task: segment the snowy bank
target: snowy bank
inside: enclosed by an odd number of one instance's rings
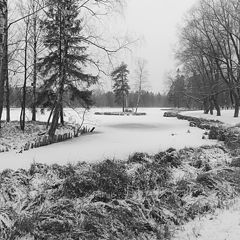
[[[59,125],[56,131],[53,139],[49,137],[48,132],[46,128],[46,123],[42,122],[26,122],[24,131],[20,130],[19,122],[14,121],[9,123],[5,122],[1,123],[0,136],[0,153],[13,151],[17,153],[21,153],[30,149],[46,146],[54,143],[58,143],[64,141],[77,137],[88,132],[92,132],[95,128],[89,129],[86,127],[82,127],[78,125],[72,125],[66,124],[63,126]]]
[[[237,194],[239,182],[239,170],[230,167],[231,157],[224,148],[216,147],[204,147],[196,149],[191,148],[178,151],[173,149],[153,155],[142,153],[137,153],[122,161],[107,160],[97,164],[78,163],[74,165],[47,165],[34,163],[28,170],[20,169],[16,171],[6,170],[0,173],[1,184],[0,189],[0,239],[6,240],[12,238],[29,240],[36,239],[111,239],[116,240],[120,239],[145,240],[170,239],[174,233],[176,227],[202,214],[210,213],[216,209],[223,207],[225,203]],[[232,176],[236,176],[233,182]]]
[[[188,111],[182,112],[179,114],[184,115],[199,118],[210,120],[214,120],[222,122],[228,125],[233,126],[240,123],[240,117],[238,118],[234,118],[233,115],[233,110],[222,110],[221,112],[221,116],[216,116],[216,114],[212,115],[208,114],[204,114],[202,110],[200,111]]]

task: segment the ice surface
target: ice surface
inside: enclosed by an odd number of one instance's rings
[[[50,164],[54,163],[65,164],[69,162],[74,163],[80,161],[94,162],[102,160],[106,158],[112,158],[121,159],[126,158],[130,154],[137,151],[143,152],[154,153],[173,147],[178,149],[186,147],[195,147],[210,144],[215,144],[215,141],[207,140],[202,139],[203,130],[196,128],[190,128],[188,121],[179,120],[175,118],[164,118],[162,110],[157,108],[153,109],[140,109],[139,112],[146,112],[147,116],[116,116],[94,115],[94,111],[120,111],[120,109],[93,109],[85,115],[85,124],[91,127],[95,126],[96,130],[94,134],[84,135],[68,141],[50,145],[45,147],[34,149],[21,153],[10,152],[6,153],[0,153],[0,170],[8,168],[16,169],[21,168],[28,168],[32,162],[38,162]],[[81,122],[76,112],[70,109],[66,109],[65,119],[72,122]],[[16,121],[19,117],[19,109],[12,109],[12,119]],[[38,120],[45,121],[49,115],[42,115],[38,112]],[[30,111],[28,113],[30,118]]]

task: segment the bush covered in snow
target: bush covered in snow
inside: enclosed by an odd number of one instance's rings
[[[178,113],[177,111],[167,111],[169,112],[164,112],[163,116],[166,117],[177,117]]]
[[[0,175],[0,239],[23,239],[27,240],[38,239],[67,239],[71,240],[84,239],[134,239],[170,239],[175,226],[204,213],[213,211],[216,207],[221,207],[224,202],[233,197],[239,192],[240,175],[237,169],[229,165],[229,154],[221,147],[205,147],[197,149],[185,149],[178,152],[173,149],[152,156],[142,153],[134,153],[126,162],[109,160],[96,164],[79,163],[75,165],[55,165],[33,164],[28,171],[22,170],[15,171],[5,170]],[[207,163],[210,168],[205,168]]]
[[[68,140],[78,136],[82,134],[91,133],[95,130],[95,127],[89,128],[84,126],[65,124],[64,126],[60,125],[56,131],[55,136],[53,140],[49,137],[47,128],[46,127],[46,123],[42,122],[27,122],[24,131],[20,130],[19,123],[20,122],[14,121],[9,123],[5,122],[2,125],[0,133],[0,153],[3,152],[12,151],[21,152],[32,148],[36,148],[48,145],[56,142],[60,142]]]

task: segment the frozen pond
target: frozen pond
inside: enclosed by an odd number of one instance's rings
[[[170,147],[178,148],[190,147],[195,147],[208,144],[214,144],[216,141],[202,140],[203,130],[196,128],[190,128],[187,121],[178,120],[175,118],[163,118],[164,111],[157,109],[140,109],[139,111],[148,113],[146,116],[116,116],[94,115],[94,111],[120,111],[120,109],[93,109],[87,114],[85,119],[87,125],[96,127],[95,134],[84,135],[66,142],[59,143],[21,153],[10,152],[0,154],[0,170],[7,168],[26,168],[33,162],[38,162],[51,164],[53,163],[64,164],[69,162],[73,163],[79,161],[95,162],[100,161],[106,158],[127,158],[129,154],[139,151],[141,152],[156,153],[162,150],[165,150]],[[68,110],[65,118],[73,122],[75,118],[73,110]],[[18,119],[18,108],[13,111],[13,118]],[[45,120],[48,116],[38,114],[39,120]]]

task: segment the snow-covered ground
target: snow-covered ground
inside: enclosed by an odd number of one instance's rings
[[[233,125],[240,124],[240,117],[238,118],[234,118],[234,110],[232,109],[230,110],[222,110],[221,112],[221,116],[216,116],[216,112],[215,111],[213,115],[208,114],[204,114],[203,111],[191,111],[181,112],[182,115],[185,115],[195,117],[202,118],[210,120],[218,120],[229,125]]]
[[[190,128],[188,121],[179,120],[175,118],[163,118],[164,111],[157,109],[140,109],[139,111],[148,113],[146,116],[114,116],[94,115],[94,111],[120,111],[120,109],[93,109],[85,115],[85,123],[89,126],[95,126],[96,130],[94,134],[84,135],[68,141],[50,145],[45,147],[34,149],[21,153],[9,152],[0,154],[0,170],[8,168],[16,169],[19,168],[28,168],[32,162],[38,162],[51,164],[53,163],[64,164],[69,162],[73,163],[79,161],[95,162],[100,161],[107,157],[112,158],[126,158],[128,155],[137,151],[153,153],[172,147],[179,149],[186,147],[195,147],[210,144],[215,144],[215,141],[207,140],[202,139],[203,130],[196,128]],[[81,122],[81,119],[76,118],[77,114],[73,110],[67,109],[65,119],[71,122]],[[19,117],[19,109],[12,109],[12,119],[16,121]],[[38,120],[45,121],[49,115],[42,115],[38,112]]]
[[[209,214],[205,216],[201,216],[189,222],[182,227],[176,234],[174,240],[236,240],[240,240],[240,201],[238,198],[234,204],[229,204],[226,209],[222,210],[218,210],[213,214]],[[221,113],[222,116],[216,116],[216,112],[214,115],[207,114],[203,114],[203,111],[199,111],[183,112],[180,114],[184,115],[201,118],[207,119],[218,120],[228,125],[232,126],[236,125],[240,123],[240,118],[234,118],[233,115],[234,114],[233,110],[223,110]]]
[[[213,214],[209,214],[203,217],[198,218],[184,225],[184,227],[177,232],[173,240],[240,240],[240,201],[239,199],[232,205],[228,206],[228,208],[223,210],[218,210]]]
[[[55,144],[21,153],[10,152],[0,154],[0,171],[7,168],[17,169],[18,168],[28,168],[33,161],[38,162],[51,164],[53,163],[64,164],[69,162],[73,163],[79,161],[96,162],[108,157],[125,158],[130,154],[137,151],[153,153],[172,147],[179,149],[185,147],[195,147],[208,144],[215,144],[217,141],[204,140],[202,137],[204,131],[198,128],[190,128],[188,121],[179,120],[176,118],[163,118],[164,111],[157,109],[140,109],[141,112],[147,112],[147,116],[116,116],[94,115],[94,111],[119,111],[119,109],[93,109],[86,114],[85,124],[91,127],[95,126],[96,130],[94,134],[86,135],[64,142]],[[174,240],[226,240],[238,240],[240,235],[240,200],[225,210],[217,210],[215,214],[210,214],[196,219],[186,224],[176,232]],[[185,112],[182,114],[209,119],[217,119],[228,124],[234,125],[240,122],[240,119],[233,118],[233,110],[229,111],[222,111],[222,116],[220,117],[202,114],[202,111]],[[68,109],[66,112],[66,120],[73,122],[81,122],[74,111]],[[19,109],[13,109],[12,114],[12,118],[18,120]],[[42,115],[38,112],[38,119],[45,122],[48,114]]]

